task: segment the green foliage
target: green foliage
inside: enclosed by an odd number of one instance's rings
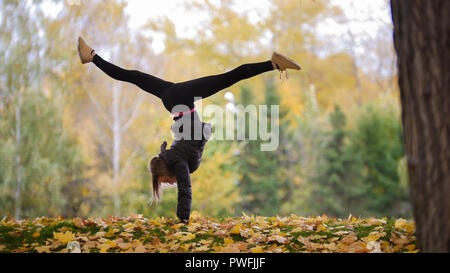
[[[282,168],[284,159],[283,156],[283,146],[274,151],[261,151],[261,145],[262,141],[259,136],[257,141],[247,141],[239,156],[239,172],[242,176],[239,186],[244,199],[242,203],[243,210],[262,215],[274,215],[280,213],[282,199],[289,195],[291,182],[285,173],[285,169]],[[265,103],[268,107],[280,105],[280,97],[273,82],[273,78],[269,78],[266,82],[265,97]],[[271,113],[269,109],[267,119],[269,128],[274,131],[274,126],[279,126],[279,139],[285,139],[287,134],[285,120],[286,112],[282,110],[279,114],[279,120],[277,125],[271,123]],[[241,102],[244,107],[254,101],[252,97],[252,90],[247,87],[242,87]],[[258,117],[250,116],[246,124],[246,133],[250,123],[259,123]]]
[[[336,104],[334,112],[330,113],[329,120],[332,129],[323,133],[324,140],[323,145],[320,149],[320,154],[317,165],[317,170],[316,175],[312,179],[314,189],[310,198],[310,202],[314,204],[315,209],[317,213],[323,213],[334,216],[343,216],[348,215],[352,208],[354,196],[352,194],[352,187],[357,186],[354,184],[358,179],[355,158],[348,150],[346,144],[346,140],[348,133],[346,130],[346,117],[339,106]]]
[[[344,217],[351,213],[357,215],[372,215],[380,216],[389,211],[389,215],[404,216],[410,214],[407,204],[407,197],[406,182],[401,183],[399,176],[399,164],[404,156],[402,143],[400,122],[395,108],[389,105],[370,104],[362,109],[355,128],[350,131],[346,131],[346,117],[338,105],[330,116],[331,130],[323,133],[325,138],[324,145],[321,149],[319,161],[317,167],[317,175],[312,178],[314,190],[310,202],[315,204],[313,209],[317,213],[324,213],[335,216]]]
[[[359,196],[365,200],[360,208],[363,214],[380,215],[388,211],[390,215],[404,215],[408,213],[407,194],[406,184],[400,182],[398,170],[398,164],[404,157],[401,122],[399,120],[398,108],[391,105],[373,104],[369,104],[362,111],[351,137],[351,143],[349,148],[355,158],[359,159],[362,167],[360,170],[362,176],[361,187],[358,191]]]
[[[64,207],[71,197],[69,193],[63,194],[63,188],[67,189],[80,177],[83,159],[81,155],[80,147],[73,138],[69,136],[63,127],[60,113],[51,100],[36,92],[23,93],[24,97],[19,111],[21,112],[20,118],[21,136],[20,141],[15,137],[16,132],[11,133],[11,128],[16,128],[17,118],[14,111],[5,111],[0,122],[0,138],[4,141],[0,142],[0,183],[0,191],[2,195],[0,206],[2,213],[13,215],[15,210],[19,205],[23,213],[19,216],[56,215],[64,214]],[[17,191],[21,192],[19,200],[16,196]],[[17,182],[19,178],[21,182],[19,190]],[[15,105],[9,105],[16,110]]]

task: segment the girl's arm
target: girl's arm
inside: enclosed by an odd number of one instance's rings
[[[175,174],[177,179],[178,194],[177,213],[177,217],[184,221],[184,222],[189,221],[190,215],[192,198],[191,183],[188,164],[183,160],[179,160],[174,163],[173,168]]]

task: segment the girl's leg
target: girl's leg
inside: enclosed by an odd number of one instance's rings
[[[128,82],[136,85],[145,91],[150,93],[160,98],[163,91],[167,88],[173,85],[174,83],[166,81],[148,74],[146,74],[136,70],[127,70],[119,67],[106,61],[97,54],[93,57],[93,63],[105,73],[116,80]]]
[[[265,62],[253,63],[244,64],[228,72],[216,75],[213,75],[195,79],[175,84],[181,89],[190,91],[193,97],[199,97],[206,98],[240,81],[257,75],[265,72],[274,70],[274,65],[270,60]]]

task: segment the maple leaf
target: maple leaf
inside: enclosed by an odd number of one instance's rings
[[[366,244],[361,242],[355,242],[350,245],[349,245],[342,249],[343,252],[348,253],[365,253],[369,252],[369,249],[367,249]]]
[[[116,245],[120,248],[120,249],[125,250],[129,249],[132,245],[129,243],[120,243]]]
[[[191,245],[192,244],[183,244],[185,245],[181,245],[180,248],[185,251],[188,251],[190,249]]]
[[[224,244],[227,245],[234,243],[233,239],[231,238],[224,238]]]
[[[118,229],[112,228],[114,229],[110,229],[106,232],[105,236],[108,237],[112,237],[117,233],[121,231]]]
[[[77,228],[85,228],[85,226],[83,220],[79,218],[76,218],[72,219],[72,220],[74,224]]]
[[[342,242],[346,244],[351,244],[357,240],[357,238],[355,234],[353,233],[350,234],[344,237],[341,241]]]
[[[242,224],[239,223],[237,224],[231,229],[230,234],[240,234],[241,229],[242,225]]]
[[[371,250],[370,251],[370,253],[380,253],[382,252],[381,249],[380,243],[375,241],[370,241],[367,245],[367,249]]]
[[[209,246],[204,245],[199,247],[198,247],[194,250],[200,252],[204,252],[209,250]]]
[[[195,234],[194,234],[187,232],[179,232],[175,234],[174,234],[177,239],[181,241],[187,241],[191,240],[195,238]]]
[[[361,239],[366,243],[379,240],[380,238],[385,236],[387,234],[384,232],[379,233],[377,232],[373,232],[371,233],[367,236]]]
[[[64,233],[61,232],[59,233],[54,232],[53,234],[55,239],[59,241],[63,244],[66,244],[71,241],[75,238],[75,233],[74,235],[71,231],[67,231]]]
[[[155,237],[154,238],[153,237],[151,241],[150,241],[152,245],[159,245],[161,242],[159,238]]]
[[[50,248],[50,246],[42,246],[40,247],[36,247],[35,250],[39,253],[51,253]]]
[[[137,246],[134,250],[134,253],[144,253],[146,252],[146,248],[142,245]]]
[[[326,229],[324,225],[321,224],[316,227],[316,232],[320,232],[325,230]]]
[[[251,249],[251,253],[264,253],[264,251],[262,247],[258,246],[256,247],[255,247]]]
[[[397,233],[392,233],[390,240],[392,242],[397,245],[399,245],[401,246],[409,243],[411,241],[405,236],[400,234],[400,235],[395,234]]]
[[[275,241],[281,244],[284,244],[288,242],[289,240],[286,238],[282,236],[278,235],[272,235],[268,237],[268,242]]]
[[[413,222],[407,222],[406,220],[402,219],[397,219],[395,223],[395,228],[398,229],[404,230],[408,233],[413,233],[415,230],[415,223]]]
[[[112,246],[110,244],[104,243],[102,244],[100,244],[96,246],[99,250],[100,253],[107,253],[108,251]]]

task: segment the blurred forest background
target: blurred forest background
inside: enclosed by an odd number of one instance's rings
[[[408,181],[403,148],[395,54],[392,41],[392,22],[381,22],[374,18],[365,18],[380,25],[376,36],[352,32],[350,25],[359,23],[349,19],[341,9],[328,0],[271,0],[270,15],[256,22],[237,10],[231,0],[213,1],[201,0],[185,2],[186,16],[195,10],[210,15],[191,32],[195,32],[194,38],[179,37],[170,17],[151,18],[139,31],[130,30],[127,2],[116,0],[101,1],[97,0],[81,1],[81,5],[68,5],[66,1],[50,1],[64,6],[56,16],[46,13],[44,1],[0,0],[0,216],[11,215],[19,218],[45,216],[91,217],[139,213],[149,218],[161,216],[175,217],[177,190],[165,190],[162,205],[149,207],[147,203],[151,195],[151,179],[147,169],[147,160],[157,153],[163,140],[171,140],[171,118],[159,100],[130,84],[114,81],[92,65],[80,65],[75,42],[80,34],[104,58],[125,68],[140,70],[174,82],[225,72],[243,63],[267,60],[274,49],[298,61],[305,70],[289,73],[289,80],[280,80],[278,72],[272,72],[241,82],[202,102],[206,104],[280,104],[280,146],[276,152],[261,152],[259,141],[210,141],[207,145],[201,167],[192,177],[193,209],[215,217],[237,216],[245,213],[265,216],[294,214],[306,216],[323,214],[339,217],[353,216],[412,217],[408,194]],[[318,30],[326,19],[349,31],[337,38],[321,34]],[[157,53],[150,46],[157,41],[151,37],[163,37],[164,51]],[[224,98],[225,91],[234,94],[234,101]],[[389,3],[383,0],[389,13]]]

